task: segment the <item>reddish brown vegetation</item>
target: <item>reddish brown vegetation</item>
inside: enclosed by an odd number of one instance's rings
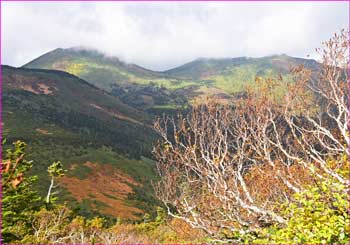
[[[349,155],[349,133],[348,128],[349,118],[348,95],[346,67],[348,59],[348,45],[347,32],[343,31],[340,35],[336,35],[326,43],[322,53],[323,65],[316,82],[311,71],[300,65],[291,71],[295,81],[288,84],[288,90],[279,98],[275,93],[282,82],[282,76],[278,79],[265,79],[257,78],[256,85],[259,89],[248,91],[244,98],[233,100],[232,104],[224,105],[210,101],[206,104],[196,106],[187,117],[180,115],[176,118],[165,117],[155,122],[155,128],[162,138],[154,151],[161,180],[155,187],[157,195],[168,208],[169,215],[182,219],[194,227],[199,228],[214,236],[224,233],[248,232],[272,224],[285,224],[286,220],[278,208],[279,204],[293,201],[292,193],[303,191],[307,184],[328,179],[346,186],[348,192],[350,181],[339,174],[340,165],[329,166],[329,158],[343,164],[343,155]]]
[[[75,198],[79,201],[86,199],[94,199],[109,205],[99,212],[127,219],[136,219],[135,213],[143,213],[140,209],[126,205],[125,200],[129,194],[133,192],[133,191],[130,185],[139,185],[139,183],[135,182],[131,177],[117,170],[111,166],[112,165],[87,162],[84,165],[90,168],[92,171],[86,179],[80,179],[76,177],[72,177],[64,176],[59,180],[68,191],[72,193]]]
[[[39,128],[38,128],[35,130],[41,134],[46,135],[51,135],[52,133],[47,130]]]
[[[127,121],[141,125],[145,125],[142,122],[138,121],[137,120],[130,117],[124,115],[118,112],[110,110],[103,108],[100,106],[96,104],[92,103],[90,103],[91,106],[108,114],[118,119]]]
[[[10,84],[11,86],[15,86],[20,88],[22,89],[38,95],[41,94],[50,95],[54,93],[54,91],[57,91],[57,89],[54,85],[54,82],[45,80],[38,80],[38,78],[29,78],[26,76],[24,76],[16,74],[17,75],[12,75],[9,77],[13,76],[12,81],[16,81],[16,84]]]
[[[22,182],[24,178],[23,173],[18,173],[17,169],[21,163],[24,157],[24,154],[21,154],[18,158],[17,157],[13,163],[11,160],[4,161],[6,162],[1,162],[1,173],[4,174],[8,174],[7,178],[5,179],[3,184],[6,185],[7,183],[11,183],[12,187],[15,188]]]

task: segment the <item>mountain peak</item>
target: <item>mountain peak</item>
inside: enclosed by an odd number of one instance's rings
[[[165,75],[161,73],[152,71],[134,64],[129,64],[116,57],[109,56],[98,50],[84,46],[75,46],[77,47],[65,48],[57,48],[47,53],[24,65],[23,67],[27,68],[46,69],[61,70],[82,78],[98,87],[111,92],[112,85],[133,82],[137,82],[146,83],[154,78],[164,77]]]

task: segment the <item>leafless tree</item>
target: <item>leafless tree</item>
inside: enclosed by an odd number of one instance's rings
[[[288,89],[281,98],[276,98],[274,91],[281,85],[282,79],[264,79],[258,78],[256,82],[260,89],[247,90],[247,97],[234,100],[230,105],[223,105],[211,101],[193,108],[192,112],[185,116],[180,115],[176,118],[165,116],[155,122],[155,128],[162,138],[154,149],[154,154],[158,161],[157,166],[161,179],[155,186],[157,196],[167,206],[169,215],[185,220],[194,227],[199,228],[214,236],[225,233],[246,232],[273,223],[282,224],[287,221],[281,215],[277,204],[291,200],[291,194],[303,190],[305,184],[325,178],[331,178],[347,187],[345,191],[349,190],[349,180],[336,170],[349,163],[346,156],[349,155],[349,88],[347,84],[348,48],[348,32],[343,31],[326,42],[321,52],[323,62],[321,68],[315,73],[300,65],[291,71],[296,81],[288,84]],[[328,159],[336,160],[339,165],[329,166]]]

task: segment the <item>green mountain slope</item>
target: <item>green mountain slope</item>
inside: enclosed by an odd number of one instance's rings
[[[19,139],[24,140],[29,146],[29,157],[35,161],[32,173],[40,175],[38,187],[43,194],[48,184],[46,169],[54,160],[61,160],[66,168],[70,170],[68,175],[63,179],[62,185],[66,190],[65,197],[77,200],[83,208],[83,212],[91,211],[99,209],[105,210],[104,214],[126,218],[134,218],[142,214],[142,209],[148,209],[152,204],[153,200],[150,196],[150,182],[155,175],[153,162],[144,157],[150,156],[152,144],[156,137],[151,127],[151,120],[148,115],[122,103],[118,98],[70,74],[59,71],[16,68],[2,66],[3,102],[3,136],[9,143]],[[104,176],[106,184],[113,183],[102,190],[84,184],[84,180],[91,178],[98,178],[95,176]],[[105,191],[105,195],[94,196],[93,192]],[[142,185],[145,193],[139,191]],[[78,185],[78,190],[74,189]]]
[[[236,70],[233,68],[248,69],[246,72],[255,71],[257,75],[263,75],[268,74],[270,70],[284,74],[289,72],[291,67],[302,64],[313,69],[317,68],[318,64],[315,60],[291,57],[283,54],[284,55],[276,55],[259,58],[237,57],[239,58],[223,58],[219,59],[209,58],[200,58],[173,69],[168,70],[163,73],[177,77],[188,79],[203,79],[217,75],[234,75]]]
[[[256,76],[265,77],[273,77],[281,74],[286,80],[290,79],[289,72],[290,74],[290,69],[297,65],[303,64],[305,66],[314,70],[318,68],[318,63],[313,60],[304,59],[291,57],[286,55],[276,55],[259,58],[250,58],[244,57],[220,59],[211,59],[201,58],[178,67],[164,72],[166,74],[184,79],[205,80],[209,82],[211,86],[229,92],[238,92],[243,90],[245,86],[250,84],[254,81]]]
[[[27,68],[48,69],[61,70],[77,76],[106,91],[111,92],[116,95],[125,103],[142,110],[153,110],[158,107],[165,106],[181,106],[185,103],[185,99],[178,94],[173,93],[175,90],[191,86],[196,85],[194,81],[189,80],[177,79],[163,73],[151,71],[136,65],[125,63],[114,57],[107,57],[97,51],[75,48],[68,49],[56,49],[43,55],[23,66]]]
[[[200,96],[212,94],[224,98],[233,93],[240,92],[247,86],[253,83],[256,76],[264,77],[282,75],[286,81],[290,80],[289,70],[296,65],[302,64],[313,69],[317,69],[318,65],[317,61],[292,57],[285,55],[277,55],[258,58],[249,58],[245,57],[216,59],[206,58],[201,58],[178,67],[164,72],[154,72],[133,64],[127,64],[113,57],[106,57],[96,51],[70,48],[72,49],[57,49],[42,56],[25,65],[25,67],[63,70],[73,74],[107,91],[111,91],[120,98],[127,104],[143,109],[178,107],[182,105],[187,99],[191,100]]]
[[[61,49],[59,48],[47,53],[24,65],[23,67],[29,68],[52,69],[65,71],[81,78],[105,90],[112,91],[113,85],[138,84],[146,84],[153,83],[172,89],[180,88],[191,82],[182,81],[162,73],[149,70],[134,64],[128,64],[115,57],[108,57],[101,53],[95,50],[90,50],[82,48],[77,48]]]

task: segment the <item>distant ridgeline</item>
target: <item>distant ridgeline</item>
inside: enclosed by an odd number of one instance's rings
[[[226,98],[245,89],[245,87],[253,84],[256,76],[265,77],[275,77],[282,75],[285,81],[290,81],[290,69],[297,65],[302,64],[306,67],[316,71],[320,66],[315,60],[296,58],[285,55],[277,55],[258,58],[249,58],[245,57],[216,59],[206,58],[201,58],[172,69],[162,72],[151,71],[134,64],[127,64],[114,57],[108,57],[96,51],[79,48],[71,48],[69,49],[57,49],[47,53],[23,66],[29,68],[52,69],[65,71],[75,75],[98,87],[116,95],[125,103],[150,112],[165,108],[172,109],[186,107],[188,101],[213,95],[219,98]]]

